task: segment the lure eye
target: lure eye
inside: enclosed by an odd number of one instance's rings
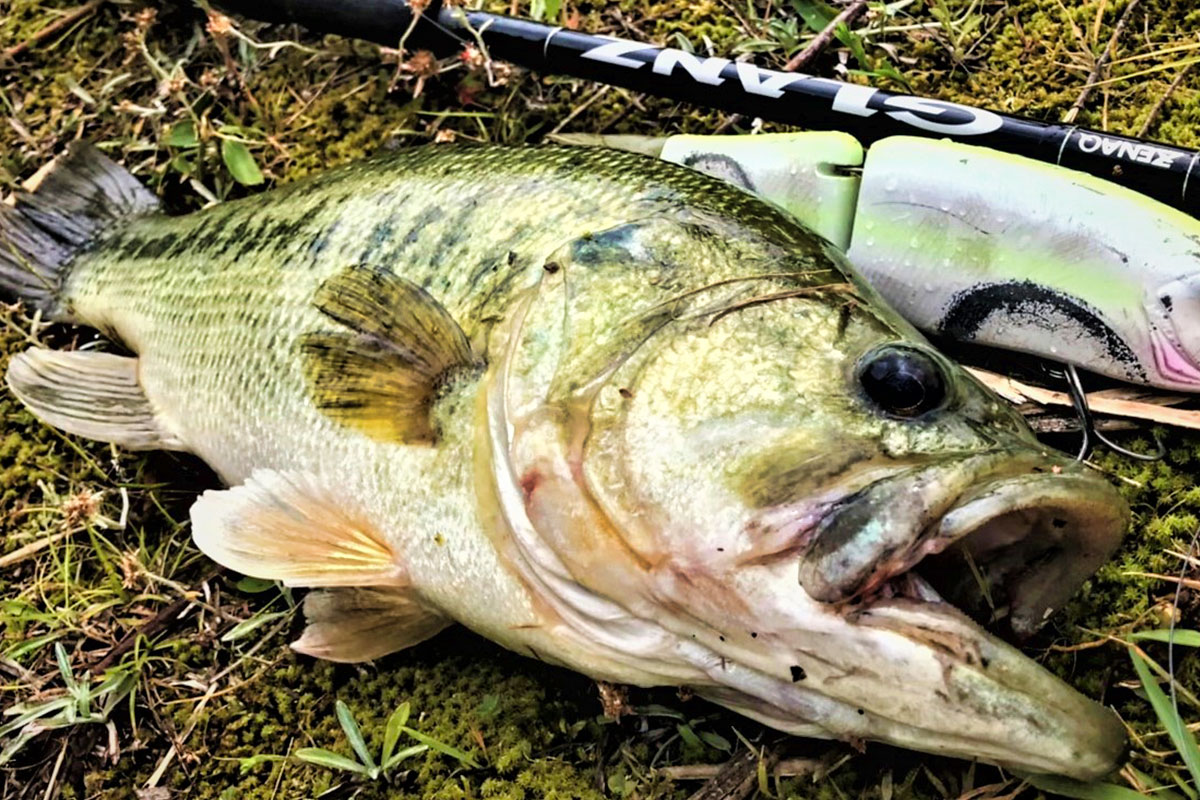
[[[868,354],[862,363],[858,379],[869,399],[888,415],[909,419],[917,417],[941,406],[946,398],[946,382],[941,368],[935,360],[921,351],[906,347],[884,346]]]

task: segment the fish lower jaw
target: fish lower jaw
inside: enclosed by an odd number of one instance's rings
[[[696,694],[774,729],[794,735],[847,742],[860,749],[870,741],[940,755],[984,762],[1025,772],[1065,775],[1083,780],[1099,778],[1115,769],[1125,747],[1124,731],[1116,715],[1078,695],[1063,683],[1053,688],[1058,705],[1037,706],[1042,697],[1026,697],[1024,713],[1013,713],[999,697],[989,707],[986,692],[950,705],[978,708],[972,720],[937,706],[944,701],[930,696],[928,702],[912,698],[908,713],[881,714],[873,709],[870,696],[843,700],[822,692],[838,690],[836,680],[823,683],[812,673],[802,683],[790,682],[745,667],[729,664],[719,686],[692,687]],[[892,684],[878,687],[878,692],[906,692],[904,675],[894,675]],[[1043,669],[1019,655],[1034,671]],[[1057,681],[1048,672],[1044,675],[1050,681]],[[948,683],[946,693],[954,692]]]

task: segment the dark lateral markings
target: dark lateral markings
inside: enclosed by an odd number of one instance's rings
[[[1021,316],[1036,319],[1044,316],[1048,308],[1072,321],[1092,339],[1102,344],[1108,357],[1126,369],[1129,376],[1143,381],[1147,380],[1145,369],[1136,355],[1124,340],[1100,318],[1097,312],[1075,297],[1053,290],[1030,280],[976,285],[958,293],[951,299],[949,309],[938,325],[937,333],[963,341],[972,341],[986,321],[994,315]]]

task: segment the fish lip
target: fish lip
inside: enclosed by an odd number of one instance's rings
[[[1065,458],[1007,459],[1003,453],[996,453],[958,470],[958,487],[948,494],[938,490],[942,465],[934,464],[919,472],[882,480],[834,505],[811,537],[811,548],[801,559],[800,582],[816,601],[841,605],[865,605],[897,595],[940,602],[946,593],[956,607],[972,596],[968,585],[955,577],[977,573],[988,580],[976,585],[978,595],[992,605],[992,588],[1010,600],[1007,614],[992,614],[994,622],[1001,618],[1016,637],[1028,636],[1106,560],[1118,546],[1129,521],[1129,508],[1114,487],[1101,477]],[[892,531],[871,531],[876,506],[892,502],[909,509],[891,512]],[[910,577],[920,578],[915,592]],[[977,604],[962,611],[981,611]],[[864,507],[849,513],[857,501]],[[825,536],[835,543],[823,547]],[[936,576],[933,586],[923,579]]]
[[[968,570],[980,573],[989,589],[1000,588],[1009,605],[1003,617],[1009,630],[1018,637],[1031,636],[1117,549],[1130,520],[1130,510],[1112,485],[1081,470],[1073,472],[1036,473],[998,480],[964,497],[939,520],[933,540],[944,544],[912,566],[918,569],[931,555],[946,561],[951,547],[969,555]],[[947,566],[934,557],[925,566]],[[981,588],[981,594],[990,606],[996,603]],[[963,591],[952,593],[957,600],[965,596]],[[998,618],[993,607],[993,622]]]
[[[1114,771],[1126,756],[1128,740],[1124,725],[1116,713],[1083,695],[1012,646],[998,639],[950,604],[891,597],[854,612],[851,620],[857,624],[883,629],[916,641],[929,641],[931,646],[946,653],[945,680],[949,691],[963,698],[971,694],[985,704],[980,714],[989,722],[1004,727],[1004,734],[969,736],[965,730],[953,731],[947,754],[980,759],[1019,771],[1065,775],[1081,780],[1096,780]],[[926,743],[934,732],[922,728],[900,729],[900,735],[877,737],[901,746],[929,750]],[[1028,717],[1014,717],[1008,726],[986,703],[995,702],[998,694],[1006,695],[1003,705],[1021,707]],[[953,653],[956,641],[960,650]]]
[[[1197,309],[1200,304],[1200,272],[1178,277],[1160,286],[1149,289],[1142,303],[1149,329],[1149,342],[1154,368],[1158,372],[1159,382],[1192,392],[1200,388],[1200,339],[1194,332],[1194,322]]]

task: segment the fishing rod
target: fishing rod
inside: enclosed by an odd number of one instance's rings
[[[794,72],[777,71],[719,57],[710,57],[615,37],[583,33],[536,22],[433,1],[418,13],[406,0],[218,0],[223,9],[265,22],[295,22],[319,33],[332,33],[395,47],[402,39],[408,48],[424,48],[444,56],[481,42],[489,56],[542,72],[566,75],[808,129],[845,131],[866,145],[888,136],[909,135],[952,139],[1083,171],[1128,187],[1200,218],[1200,174],[1194,178],[1200,151],[1069,125],[1045,122],[932,98],[897,93]]]

